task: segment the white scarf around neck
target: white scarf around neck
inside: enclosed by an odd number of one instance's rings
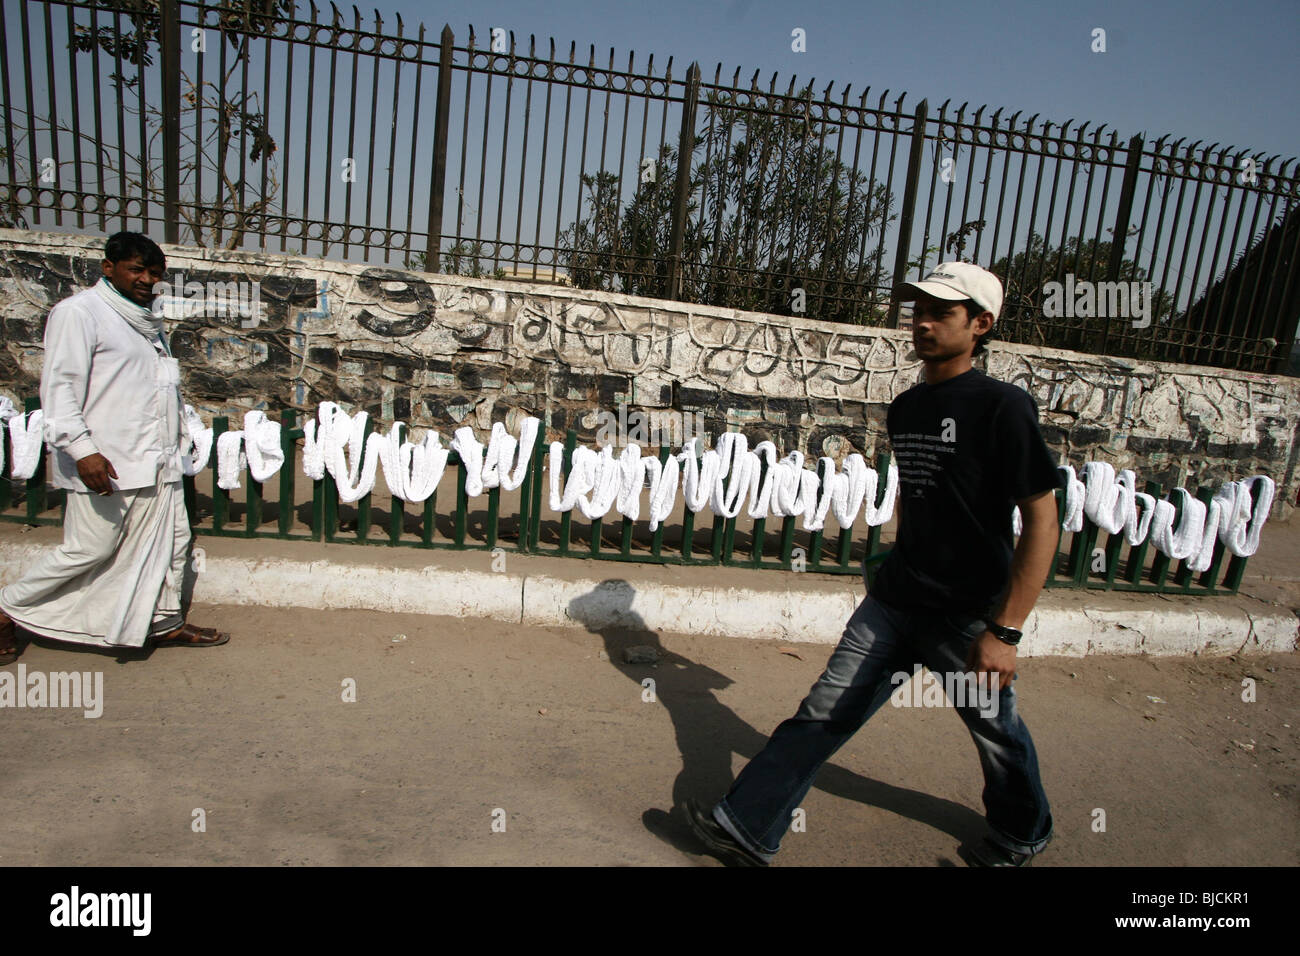
[[[161,315],[155,315],[150,309],[136,304],[119,292],[105,275],[94,287],[98,295],[116,312],[120,315],[137,331],[162,351],[167,352],[166,345],[162,338],[163,330],[163,319]]]

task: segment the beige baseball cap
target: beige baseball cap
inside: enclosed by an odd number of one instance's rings
[[[925,294],[941,300],[956,301],[970,299],[993,314],[995,322],[999,316],[1003,300],[1003,288],[1000,280],[991,272],[973,264],[957,261],[940,263],[923,281],[903,283],[896,287],[895,292],[903,302],[912,301],[920,294]]]

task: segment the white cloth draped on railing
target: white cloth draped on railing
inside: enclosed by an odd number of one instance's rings
[[[772,441],[761,441],[751,450],[743,433],[724,432],[712,448],[701,451],[696,437],[663,462],[632,443],[616,456],[614,447],[574,446],[568,478],[563,475],[563,444],[551,442],[548,456],[550,509],[562,513],[576,508],[590,521],[614,512],[635,521],[642,517],[642,495],[648,487],[647,514],[652,532],[675,510],[679,488],[684,506],[695,514],[706,508],[725,518],[801,517],[804,530],[823,530],[828,512],[842,528],[851,527],[861,514],[868,527],[886,524],[893,516],[900,481],[896,464],[889,464],[882,499],[878,505],[880,476],[860,454],[849,454],[839,467],[830,457],[819,458],[820,470],[808,467],[799,450],[781,457]],[[516,491],[526,478],[540,427],[537,417],[523,418],[517,439],[500,421],[492,426],[485,446],[469,427],[459,427],[446,448],[435,430],[427,430],[419,442],[409,440],[405,423],[395,422],[389,431],[366,434],[367,412],[350,415],[334,402],[321,402],[316,417],[304,423],[303,473],[314,481],[330,474],[344,503],[355,502],[373,490],[380,467],[392,495],[407,502],[424,502],[437,490],[452,450],[464,461],[466,494],[473,498],[495,487]],[[1138,490],[1136,473],[1104,462],[1086,462],[1078,474],[1069,464],[1059,466],[1065,493],[1062,529],[1081,532],[1084,516],[1108,534],[1122,534],[1133,547],[1146,540],[1159,551],[1199,572],[1209,568],[1217,538],[1233,556],[1254,555],[1275,494],[1275,482],[1265,474],[1223,484],[1207,506],[1184,488],[1175,488],[1164,501]],[[224,432],[216,442],[218,488],[235,490],[246,467],[255,481],[266,482],[284,466],[282,426],[257,410],[245,413],[243,430]],[[9,474],[17,479],[30,479],[38,466],[43,445],[42,412],[19,413],[9,399],[0,397],[0,427],[7,427],[14,452]],[[187,436],[184,473],[192,477],[208,465],[214,447],[213,431],[188,404],[183,415]],[[1013,510],[1013,532],[1022,533],[1019,508]]]
[[[513,491],[523,483],[534,448],[539,422],[535,417],[523,420],[518,439],[508,433],[501,422],[493,426],[486,449],[476,440],[468,427],[458,429],[448,448],[444,448],[437,433],[429,430],[418,444],[403,437],[407,426],[398,421],[387,433],[364,434],[368,416],[363,410],[352,417],[332,402],[321,403],[317,419],[304,423],[303,471],[310,479],[320,479],[328,472],[336,483],[341,502],[352,503],[372,491],[378,466],[383,468],[385,481],[394,497],[418,504],[433,495],[442,477],[451,451],[457,451],[466,466],[466,493],[475,496],[497,486]]]
[[[1215,539],[1220,540],[1232,555],[1247,557],[1255,553],[1275,495],[1275,482],[1265,474],[1221,485],[1208,506],[1183,487],[1173,489],[1167,499],[1158,500],[1146,493],[1136,491],[1136,474],[1125,468],[1117,477],[1113,466],[1102,461],[1085,463],[1081,481],[1070,465],[1058,466],[1064,477],[1065,503],[1062,530],[1082,531],[1084,516],[1110,534],[1122,533],[1132,547],[1146,540],[1159,551],[1174,560],[1186,560],[1191,571],[1206,571],[1212,562]],[[1013,512],[1013,531],[1018,536],[1023,529],[1018,507]],[[1252,494],[1258,485],[1259,501],[1252,506]],[[1181,515],[1172,500],[1176,495],[1181,506]]]
[[[13,455],[10,471],[11,478],[23,480],[31,479],[39,467],[44,451],[44,412],[39,409],[26,413],[20,413],[10,407],[7,423]]]
[[[6,429],[10,419],[19,414],[10,398],[4,396],[0,396],[0,429]],[[0,476],[2,476],[5,464],[6,453],[5,452],[6,444],[0,437]]]
[[[576,507],[588,519],[603,517],[613,508],[633,521],[640,517],[640,492],[649,482],[650,526],[652,532],[672,512],[680,475],[684,507],[696,514],[707,505],[714,514],[727,518],[737,517],[743,509],[750,518],[801,516],[807,530],[822,530],[827,512],[832,510],[842,527],[850,527],[862,510],[869,525],[881,525],[891,519],[898,485],[897,466],[890,464],[883,503],[877,505],[878,476],[857,453],[847,457],[841,473],[830,458],[821,459],[824,481],[815,470],[803,468],[804,456],[797,451],[779,460],[772,441],[760,442],[751,452],[744,434],[729,432],[720,435],[716,447],[700,452],[695,437],[661,466],[656,456],[642,454],[638,445],[629,445],[617,459],[610,445],[597,452],[583,445],[574,447],[567,482],[562,474],[563,444],[552,442],[549,455],[550,509],[562,513]]]

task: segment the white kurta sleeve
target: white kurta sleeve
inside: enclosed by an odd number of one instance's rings
[[[78,308],[61,308],[56,306],[49,315],[44,340],[44,366],[41,384],[41,399],[44,416],[45,439],[57,449],[66,453],[75,461],[99,452],[84,418],[84,409],[96,336],[92,327],[93,317]]]

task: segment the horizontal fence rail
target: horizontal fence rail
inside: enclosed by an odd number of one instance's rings
[[[863,325],[897,326],[904,317],[890,290],[947,259],[964,258],[993,268],[1008,292],[997,336],[1012,341],[1114,355],[1274,372],[1285,371],[1300,316],[1300,184],[1295,161],[1219,144],[1119,136],[1115,130],[980,107],[905,103],[906,95],[759,79],[665,62],[528,41],[503,27],[458,38],[448,25],[437,36],[384,17],[284,0],[235,4],[124,0],[4,0],[0,5],[0,114],[10,135],[0,160],[0,226],[107,231],[128,228],[199,246],[301,253],[436,272],[523,279]],[[1097,294],[1064,302],[1052,292],[1055,284]]]
[[[796,527],[798,515],[782,517],[769,528],[767,518],[727,518],[684,509],[678,523],[663,522],[651,533],[648,519],[575,520],[574,510],[552,513],[542,492],[547,483],[547,444],[538,436],[521,487],[504,495],[500,486],[485,491],[486,503],[466,494],[466,465],[453,449],[437,491],[415,508],[376,483],[373,490],[352,504],[342,504],[332,475],[313,481],[302,476],[302,430],[292,410],[280,414],[283,465],[270,482],[255,482],[250,467],[242,470],[240,494],[218,487],[216,444],[230,424],[226,416],[213,419],[213,450],[207,468],[183,480],[185,500],[193,533],[201,535],[457,550],[492,550],[508,547],[517,553],[667,565],[716,566],[867,576],[869,581],[890,548],[882,526],[841,528],[837,535],[828,527],[814,531]],[[1151,546],[1150,536],[1131,547],[1122,531],[1111,535],[1084,516],[1081,531],[1063,531],[1045,586],[1052,588],[1076,588],[1208,595],[1237,593],[1249,558],[1232,554],[1216,539],[1210,568],[1196,573],[1188,560],[1176,561]],[[13,449],[8,427],[2,429],[6,469],[0,480],[0,521],[40,525],[60,525],[67,492],[47,487],[45,455],[31,478],[19,482],[10,477]],[[1145,492],[1158,501],[1168,492],[1176,508],[1175,527],[1183,518],[1178,496],[1155,481],[1146,483]],[[562,468],[567,482],[577,437],[572,429],[565,436]],[[1065,520],[1066,491],[1057,489],[1058,520]],[[879,453],[875,464],[879,475],[888,471],[890,455]],[[1195,496],[1208,506],[1214,491],[1202,485]],[[666,445],[655,451],[662,464],[672,453]],[[37,399],[24,401],[27,413],[40,408]],[[885,487],[882,481],[874,505],[882,505]]]

